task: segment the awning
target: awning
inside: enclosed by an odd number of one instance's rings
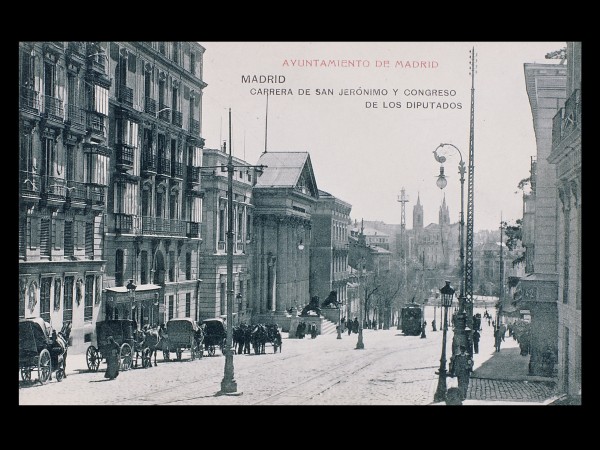
[[[136,294],[139,292],[148,291],[155,291],[161,289],[161,285],[149,284],[144,284],[142,285],[138,285],[135,290]],[[112,287],[106,288],[106,292],[117,293],[123,293],[127,294],[128,292],[126,286],[120,286],[118,287]]]
[[[155,301],[158,299],[159,293],[162,287],[160,285],[150,284],[138,285],[135,291],[135,301]],[[105,294],[107,301],[119,303],[130,302],[129,292],[125,286],[121,286],[117,287],[105,288]]]

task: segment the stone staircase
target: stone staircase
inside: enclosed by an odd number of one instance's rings
[[[337,333],[336,328],[337,324],[325,318],[323,318],[321,333],[321,334],[325,335],[326,334],[335,334]]]

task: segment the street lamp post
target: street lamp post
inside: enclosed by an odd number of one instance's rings
[[[466,274],[465,267],[464,214],[464,187],[466,168],[461,152],[454,144],[442,143],[433,151],[435,160],[441,164],[440,171],[436,184],[441,189],[445,189],[447,182],[444,172],[443,164],[446,160],[443,149],[446,145],[452,148],[458,152],[460,159],[458,170],[460,176],[461,192],[460,221],[459,235],[460,249],[460,262],[459,305],[459,312],[468,316],[468,311],[466,311],[465,298],[465,276]],[[467,343],[472,342],[467,336]],[[472,354],[472,350],[469,352]]]
[[[434,397],[434,402],[440,402],[445,400],[447,387],[446,382],[446,349],[448,308],[451,306],[455,290],[450,285],[450,281],[445,281],[445,286],[440,289],[441,297],[441,305],[444,310],[444,318],[442,326],[443,333],[442,348],[439,371],[436,373],[439,375],[437,388]]]
[[[131,309],[132,311],[135,307],[135,291],[137,287],[133,281],[133,279],[130,279],[126,287],[128,294],[128,296],[131,302]],[[132,315],[133,317],[133,312]]]

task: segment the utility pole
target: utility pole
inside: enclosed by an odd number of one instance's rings
[[[406,302],[408,293],[407,282],[407,261],[405,243],[405,229],[406,225],[405,214],[405,204],[409,201],[407,196],[406,196],[404,187],[402,187],[401,194],[397,197],[397,201],[401,203],[401,217],[400,250],[400,255],[403,268],[403,288],[404,294],[402,303]],[[400,316],[401,306],[399,305],[398,311],[398,315],[397,330],[401,330],[401,325]]]

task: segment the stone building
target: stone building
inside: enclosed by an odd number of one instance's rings
[[[557,112],[565,104],[566,66],[556,64],[525,63],[524,68],[526,88],[532,112],[537,151],[535,169],[535,180],[532,179],[532,191],[527,201],[528,208],[535,202],[535,211],[533,215],[533,244],[529,232],[530,223],[524,224],[523,241],[526,248],[527,274],[519,282],[518,289],[521,293],[518,308],[522,311],[529,311],[531,318],[530,375],[546,375],[543,360],[547,349],[556,354],[558,346],[558,278],[556,234],[557,208],[556,169],[548,160],[552,150],[552,122]]]
[[[105,281],[106,318],[134,318],[139,325],[163,323],[174,317],[197,317],[199,308],[199,254],[201,241],[202,197],[200,190],[200,167],[202,163],[201,112],[202,91],[206,86],[202,79],[202,64],[204,48],[196,42],[118,42],[102,43],[101,59],[106,66],[106,73],[114,82],[102,93],[108,101],[106,143],[112,157],[108,166],[109,182],[106,216],[104,225],[106,270]],[[129,297],[126,287],[130,279],[137,287],[134,297]]]
[[[566,86],[566,101],[553,118],[551,152],[547,160],[556,168],[556,188],[559,200],[556,205],[557,226],[558,318],[558,378],[562,391],[572,397],[581,396],[582,357],[581,348],[581,310],[582,306],[581,291],[581,219],[582,215],[581,206],[581,122],[581,42],[568,42],[566,52],[567,65]]]
[[[19,47],[19,192],[19,317],[41,317],[59,330],[64,322],[72,322],[71,343],[75,351],[82,351],[87,344],[102,309],[102,288],[104,280],[104,232],[108,181],[107,172],[111,151],[107,140],[108,112],[108,90],[112,86],[105,59],[106,46],[99,43],[66,42],[20,42]]]

